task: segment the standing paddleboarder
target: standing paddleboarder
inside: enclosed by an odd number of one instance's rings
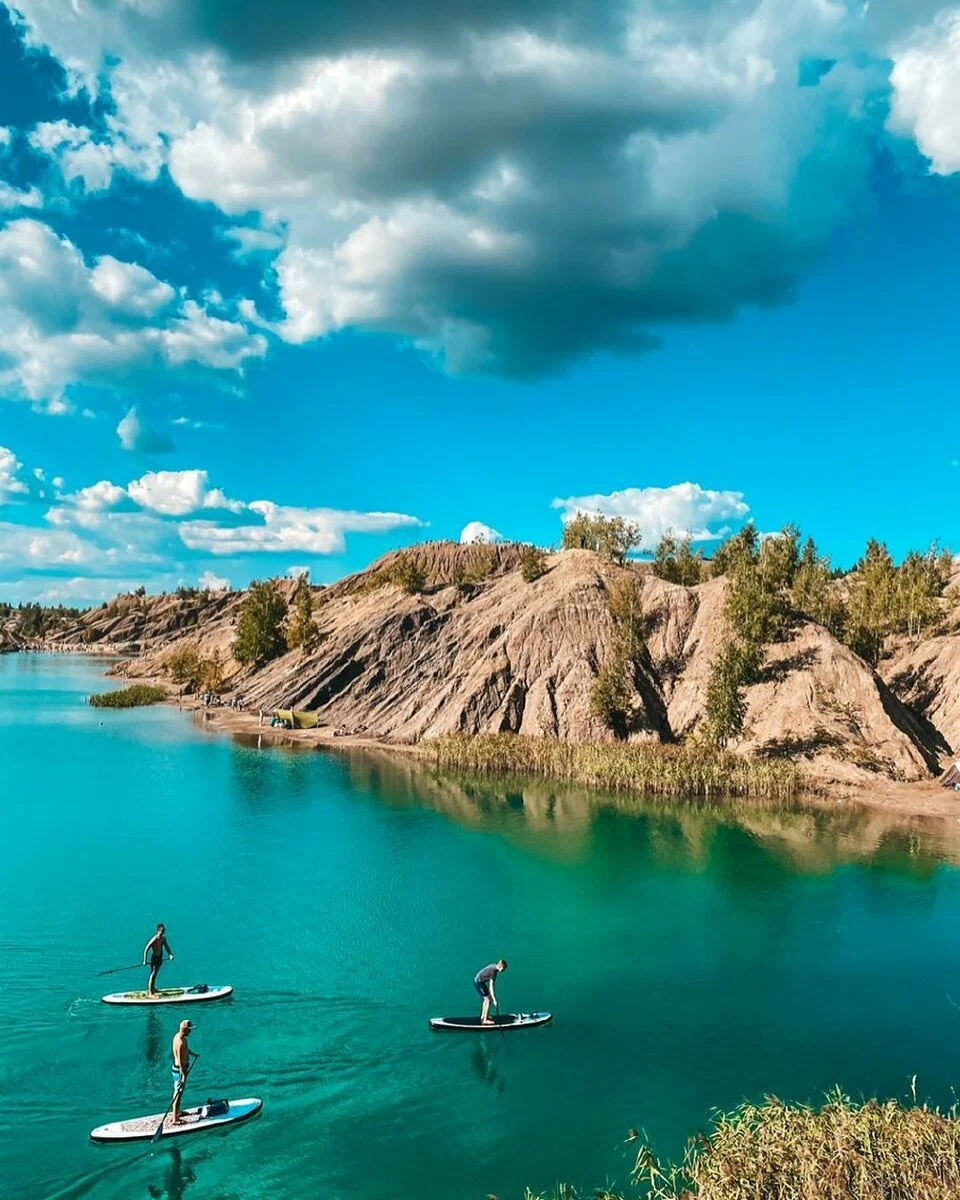
[[[172,1070],[174,1094],[171,1109],[171,1123],[177,1126],[181,1121],[181,1108],[183,1092],[190,1069],[191,1050],[187,1041],[195,1026],[188,1020],[182,1020],[172,1042],[173,1065]]]
[[[505,958],[500,960],[481,969],[474,978],[474,987],[478,994],[482,997],[481,1024],[494,1024],[489,1015],[489,1011],[491,1003],[498,1008],[498,1004],[495,993],[494,982],[498,975],[508,967]]]
[[[148,980],[147,991],[149,995],[157,995],[156,978],[164,960],[163,956],[165,950],[170,960],[175,957],[166,938],[164,923],[158,923],[156,932],[146,944],[143,954],[143,965],[147,966],[149,957],[150,974]]]

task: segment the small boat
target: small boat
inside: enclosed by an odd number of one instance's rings
[[[458,1031],[487,1032],[499,1029],[533,1028],[545,1025],[552,1021],[552,1014],[548,1012],[505,1014],[494,1017],[491,1023],[482,1023],[479,1017],[440,1017],[429,1020],[431,1029],[441,1031]]]
[[[152,1141],[162,1120],[164,1120],[161,1138],[200,1132],[235,1124],[254,1116],[262,1109],[263,1103],[258,1097],[245,1099],[210,1101],[200,1106],[183,1110],[181,1123],[173,1124],[161,1113],[104,1124],[92,1130],[90,1134],[91,1140],[98,1143],[119,1142]]]
[[[199,984],[192,987],[184,987],[160,989],[153,995],[144,990],[113,993],[102,996],[102,1002],[114,1005],[142,1005],[175,1004],[211,1001],[226,998],[232,994],[234,988],[229,985],[214,986],[205,984]]]

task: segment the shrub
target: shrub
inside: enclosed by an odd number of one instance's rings
[[[118,690],[104,693],[94,694],[89,697],[89,705],[100,708],[125,708],[150,705],[165,699],[167,694],[163,688],[144,684],[135,684]]]
[[[426,585],[426,575],[424,569],[415,556],[409,552],[401,552],[391,566],[389,573],[390,582],[403,591],[411,595],[421,593]]]
[[[521,552],[521,574],[524,581],[531,584],[543,576],[547,572],[546,556],[542,549],[532,545],[525,545]]]
[[[286,627],[286,642],[291,649],[301,647],[305,652],[309,652],[316,647],[320,639],[318,627],[312,617],[313,607],[313,598],[306,574],[301,574],[299,578],[292,602],[292,611],[289,616]]]
[[[181,688],[186,685],[196,686],[199,682],[201,673],[201,660],[197,646],[192,643],[187,643],[174,650],[166,659],[165,666],[173,682]]]

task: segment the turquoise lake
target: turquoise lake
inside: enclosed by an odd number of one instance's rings
[[[250,1200],[262,1198],[513,1200],[564,1179],[587,1188],[625,1176],[625,1131],[638,1126],[664,1155],[675,1155],[714,1109],[768,1093],[813,1101],[838,1082],[851,1094],[906,1095],[915,1074],[919,1096],[949,1105],[960,1068],[960,879],[948,842],[891,831],[877,815],[746,813],[635,806],[543,784],[501,786],[443,779],[386,755],[259,749],[205,733],[174,708],[102,713],[85,705],[87,694],[104,686],[101,664],[79,658],[10,655],[0,659],[0,1193],[19,1198]],[[230,1131],[151,1146],[93,1146],[87,1132],[101,1122],[163,1110],[169,1098],[169,1042],[186,1010],[197,1024],[188,1104],[223,1095],[263,1097],[263,1115]],[[98,996],[140,983],[145,972],[96,977],[99,970],[134,963],[157,921],[165,920],[176,960],[163,968],[161,984],[231,983],[231,1001],[184,1008],[112,1010]],[[556,1021],[545,1029],[479,1037],[430,1033],[429,1016],[475,1012],[472,974],[502,954],[511,964],[498,989],[506,1010],[551,1009]]]

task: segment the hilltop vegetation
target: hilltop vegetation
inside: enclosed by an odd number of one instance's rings
[[[322,724],[387,740],[412,742],[449,735],[514,734],[561,743],[649,743],[681,748],[689,764],[731,751],[761,764],[794,764],[818,778],[855,780],[873,774],[901,780],[927,778],[960,742],[960,706],[946,701],[954,656],[960,689],[960,614],[954,610],[952,558],[934,547],[895,563],[883,544],[871,541],[851,571],[840,571],[793,527],[763,538],[749,524],[707,558],[684,539],[667,535],[638,562],[636,529],[620,519],[581,515],[568,522],[560,553],[521,544],[469,545],[429,542],[389,554],[364,571],[321,589],[307,579],[258,581],[245,592],[181,592],[156,598],[134,593],[59,622],[44,636],[45,643],[131,651],[139,656],[118,668],[129,677],[166,679],[178,691],[241,692],[248,706],[315,710]]]

